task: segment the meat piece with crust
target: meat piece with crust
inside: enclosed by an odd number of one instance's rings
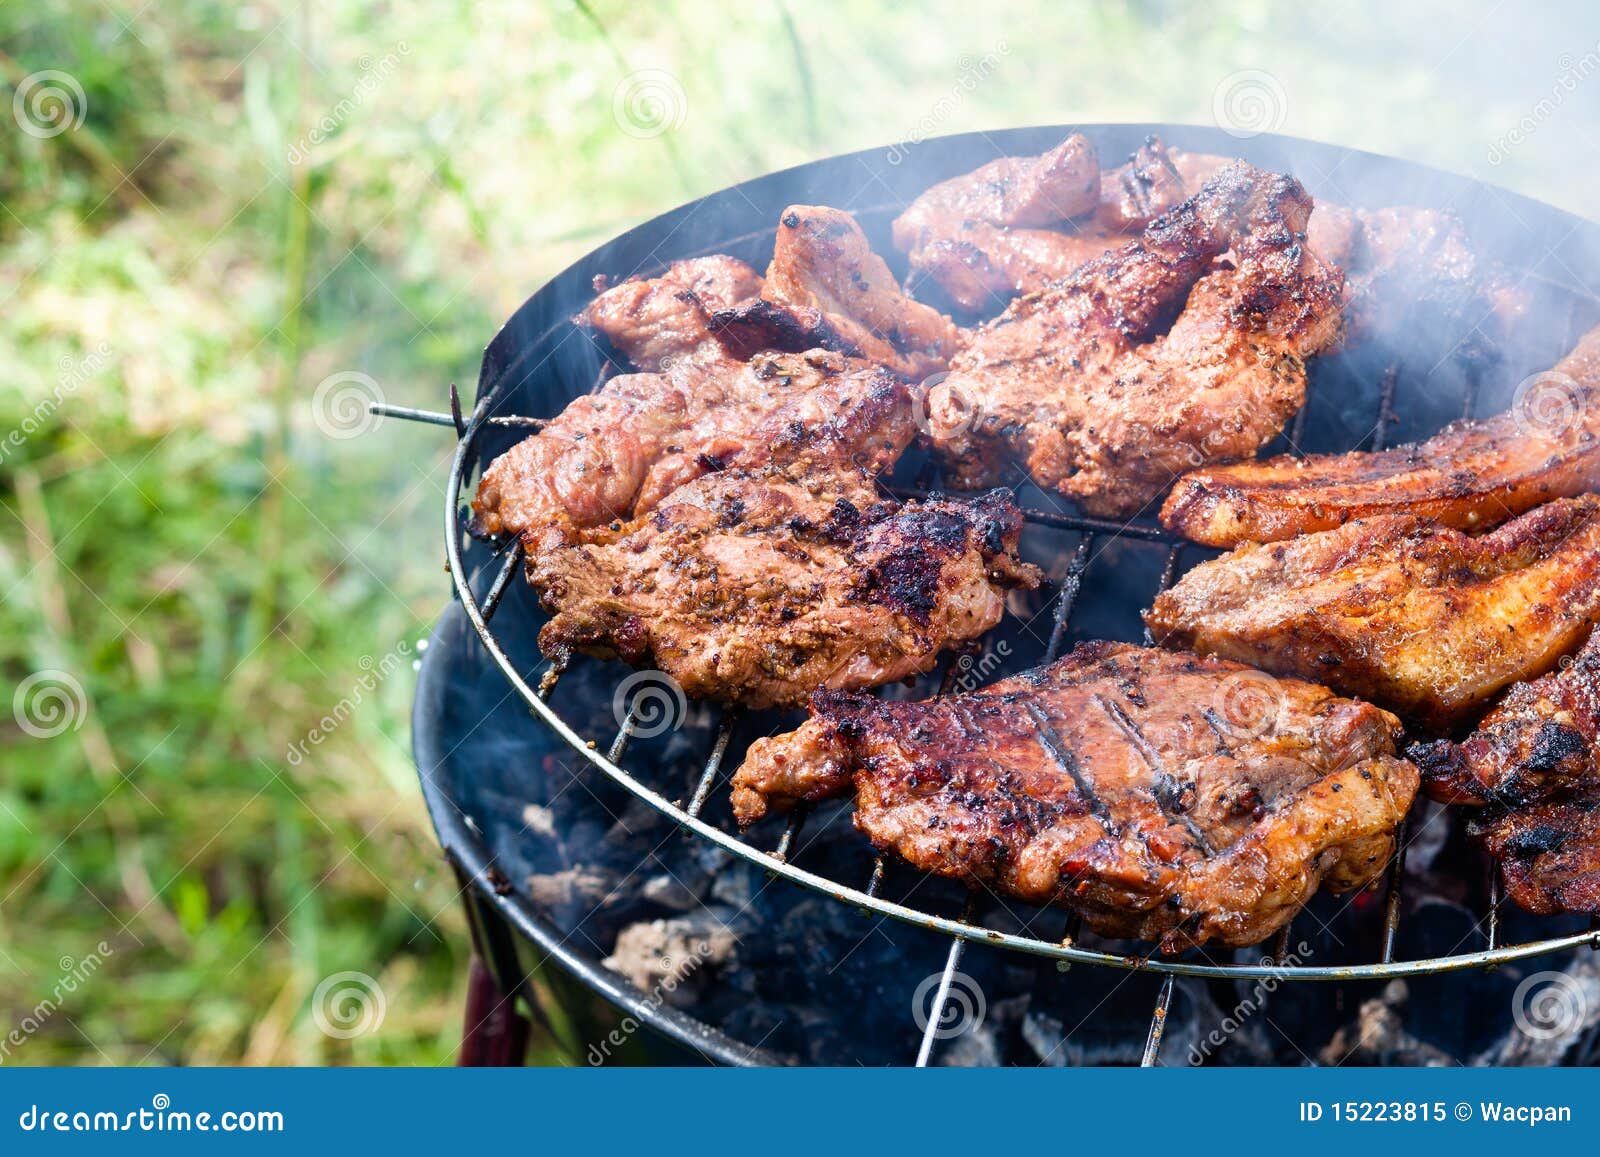
[[[1296,181],[1237,163],[1224,169],[1195,196],[1150,224],[1139,241],[1089,263],[1054,288],[1017,300],[1002,316],[978,329],[942,381],[929,390],[930,438],[964,488],[1005,481],[1019,465],[1035,484],[1074,498],[1092,514],[1129,516],[1160,496],[1176,477],[1199,462],[1248,456],[1272,438],[1304,399],[1306,353],[1324,345],[1338,322],[1339,276],[1308,252],[1303,235],[1311,201]],[[1231,250],[1236,262],[1212,269],[1214,260]]]
[[[708,328],[711,314],[758,295],[764,282],[748,264],[723,254],[674,262],[661,276],[646,279],[632,278],[607,288],[602,278],[596,281],[597,297],[574,319],[577,324],[599,333],[639,371],[657,371],[677,359],[688,357],[719,357],[722,351]]]
[[[689,696],[759,707],[801,705],[816,687],[861,690],[929,671],[944,648],[978,637],[1000,621],[1007,589],[1037,586],[1039,573],[1015,555],[1022,521],[1009,492],[901,504],[880,497],[869,472],[806,458],[783,468],[722,471],[684,486],[650,512],[614,531],[576,542],[552,528],[529,545],[528,575],[553,617],[540,634],[541,649],[557,663],[574,650],[656,666],[674,678]]]
[[[1055,902],[1076,910],[1099,935],[1155,940],[1168,953],[1211,941],[1237,946],[1258,943],[1286,924],[1320,886],[1343,892],[1376,879],[1393,852],[1395,826],[1407,812],[1417,787],[1417,770],[1393,753],[1399,722],[1384,711],[1303,682],[1274,679],[1239,665],[1124,644],[1085,643],[1062,660],[973,693],[910,703],[823,691],[812,698],[813,717],[797,731],[755,744],[735,778],[735,813],[748,822],[772,803],[857,789],[857,826],[879,846],[926,870],[1037,903]]]
[[[1045,193],[1007,204],[992,191],[992,165],[937,185],[913,202],[894,224],[895,246],[907,252],[914,280],[932,279],[955,306],[971,312],[991,312],[1016,294],[1036,291],[1064,277],[1089,260],[1132,240],[1148,221],[1184,200],[1183,181],[1158,138],[1151,137],[1120,167],[1099,174],[1097,189],[1091,182],[1088,162],[1094,154],[1086,139],[1075,135],[1039,158],[1008,158],[1014,171],[1055,173]]]
[[[783,349],[823,346],[880,363],[908,380],[919,380],[943,369],[961,343],[961,333],[948,317],[906,295],[883,260],[873,250],[857,222],[848,212],[824,206],[792,205],[782,215],[760,300],[717,311],[711,318],[711,329],[729,350],[739,356],[765,343]]]
[[[1201,469],[1184,477],[1167,498],[1160,515],[1165,526],[1209,546],[1230,547],[1246,541],[1276,541],[1380,514],[1408,513],[1463,530],[1489,528],[1554,498],[1585,493],[1600,484],[1600,328],[1587,334],[1551,372],[1531,378],[1512,409],[1490,418],[1458,421],[1425,441],[1373,452],[1280,457]]]
[[[611,379],[598,392],[576,398],[542,429],[495,460],[484,474],[473,503],[476,527],[490,534],[521,534],[556,522],[579,532],[648,511],[672,490],[712,470],[734,465],[753,468],[795,452],[817,438],[826,442],[837,459],[876,471],[891,465],[916,433],[910,394],[886,369],[823,350],[800,353],[762,353],[743,364],[728,360],[709,368],[691,359],[655,374],[632,374]]]
[[[1592,495],[1549,503],[1477,539],[1410,515],[1381,516],[1277,544],[1249,544],[1196,567],[1156,599],[1145,620],[1161,644],[1243,662],[1277,673],[1309,679],[1388,708],[1427,731],[1445,732],[1468,720],[1505,687],[1548,671],[1580,645],[1600,616],[1600,498]]]
[[[1442,802],[1480,807],[1467,829],[1500,868],[1507,894],[1524,909],[1539,915],[1570,913],[1600,915],[1600,633],[1595,634],[1571,662],[1536,680],[1515,686],[1464,742],[1435,741],[1414,746],[1409,753],[1422,772],[1426,792]]]
[[[1591,633],[1584,648],[1545,675],[1514,685],[1464,742],[1438,740],[1415,745],[1409,753],[1422,772],[1427,793],[1440,802],[1458,805],[1516,807],[1600,786],[1600,633]]]
[[[952,221],[974,220],[1002,226],[1045,227],[1094,211],[1101,199],[1101,173],[1094,146],[1083,134],[1074,134],[1040,156],[998,158],[962,175],[936,184],[918,197],[893,223],[894,242],[899,249],[910,250],[922,238],[944,232]]]

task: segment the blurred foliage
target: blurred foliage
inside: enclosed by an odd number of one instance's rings
[[[0,5],[0,74],[11,92],[40,70],[64,71],[82,88],[82,123],[54,136],[0,131],[0,430],[26,433],[0,446],[0,669],[13,687],[39,670],[65,670],[84,690],[79,726],[40,740],[0,716],[0,1030],[21,1022],[70,966],[107,941],[110,957],[10,1058],[20,1062],[441,1063],[458,1039],[466,933],[415,788],[405,725],[412,681],[407,661],[298,765],[286,755],[397,646],[420,638],[447,596],[435,530],[448,450],[438,431],[389,422],[357,438],[330,437],[313,400],[330,375],[360,372],[391,402],[439,407],[451,379],[469,383],[493,327],[544,279],[605,238],[692,195],[820,155],[900,140],[933,118],[933,132],[1069,120],[1210,120],[1218,82],[1239,69],[1270,69],[1286,93],[1282,131],[1392,152],[1489,177],[1577,208],[1592,202],[1594,175],[1568,160],[1594,128],[1599,91],[1576,91],[1501,168],[1488,170],[1486,148],[1551,88],[1562,54],[1594,47],[1593,12],[1564,4],[1540,21],[1480,5],[1354,3],[1312,12],[1263,2],[928,5],[757,3],[259,3],[34,0]],[[320,980],[347,969],[375,976],[387,998],[382,1028],[346,1041],[318,1031],[310,1002]],[[625,77],[660,69],[682,93],[671,130],[646,138],[621,130]],[[994,53],[1000,66],[970,91],[958,85],[965,63]]]

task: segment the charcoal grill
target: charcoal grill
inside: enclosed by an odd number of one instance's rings
[[[1018,922],[1014,905],[978,895],[945,907],[884,893],[887,864],[862,843],[867,869],[852,879],[808,863],[804,833],[813,810],[802,808],[747,838],[712,807],[738,757],[736,736],[752,722],[736,710],[723,712],[694,756],[630,758],[642,715],[634,703],[609,737],[587,733],[560,701],[558,673],[525,645],[507,646],[505,620],[514,617],[524,638],[542,617],[519,577],[521,545],[478,541],[467,532],[467,502],[481,467],[610,371],[605,352],[570,323],[597,275],[655,275],[672,260],[725,251],[764,267],[779,213],[790,203],[828,203],[854,212],[879,252],[896,262],[887,227],[902,207],[930,184],[1004,154],[1040,153],[1071,131],[1086,132],[1107,161],[1129,153],[1152,131],[1177,148],[1232,155],[1298,176],[1314,195],[1354,205],[1416,204],[1451,209],[1464,217],[1478,242],[1515,272],[1538,302],[1529,325],[1498,344],[1468,318],[1458,332],[1408,333],[1404,349],[1378,342],[1318,361],[1309,400],[1272,452],[1370,448],[1429,433],[1455,417],[1504,407],[1521,377],[1550,365],[1600,314],[1592,254],[1600,254],[1600,229],[1576,217],[1486,184],[1362,152],[1267,134],[1241,140],[1213,129],[1164,125],[1047,126],[961,135],[835,157],[734,186],[649,221],[590,254],[528,299],[487,347],[470,414],[451,388],[449,413],[378,405],[380,414],[453,428],[457,441],[443,509],[446,553],[458,608],[506,685],[589,776],[609,781],[689,834],[802,889],[949,938],[942,973],[914,1062],[926,1065],[935,1048],[952,982],[970,944],[1051,959],[1062,973],[1078,965],[1159,975],[1141,1062],[1157,1062],[1176,977],[1314,981],[1378,980],[1498,966],[1524,958],[1600,944],[1596,928],[1546,921],[1530,939],[1505,944],[1498,890],[1488,881],[1477,939],[1447,953],[1404,958],[1397,954],[1403,898],[1405,832],[1374,919],[1371,957],[1316,965],[1285,959],[1288,930],[1267,955],[1243,962],[1196,951],[1173,959],[1142,955],[1140,946],[1094,943],[1064,914],[1035,913]],[[582,950],[497,866],[486,824],[521,825],[512,799],[499,802],[499,816],[461,807],[456,784],[436,774],[461,720],[441,726],[430,681],[426,659],[414,723],[423,790],[442,844],[468,892],[478,946],[505,992],[517,995],[524,981],[509,942],[511,928],[621,1009],[711,1059],[735,1064],[779,1059],[725,1035],[686,1012],[654,1002]],[[1052,575],[1028,621],[1008,621],[1004,663],[983,671],[982,683],[1054,658],[1077,636],[1140,638],[1136,613],[1190,565],[1215,553],[1183,543],[1146,517],[1123,523],[1085,516],[1024,485],[1025,550]],[[953,658],[907,694],[924,697],[949,688],[972,662]],[[937,483],[926,464],[909,461],[895,479],[907,494]],[[619,683],[630,669],[612,664],[604,669]],[[1094,575],[1115,564],[1114,583]]]

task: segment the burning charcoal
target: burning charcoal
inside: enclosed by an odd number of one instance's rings
[[[1576,957],[1564,971],[1538,972],[1528,968],[1511,997],[1513,1026],[1498,1045],[1477,1059],[1491,1065],[1522,1065],[1549,1066],[1582,1063],[1577,1056],[1587,1042],[1592,1050],[1595,1024],[1600,1023],[1600,965],[1588,955]]]
[[[591,909],[606,905],[613,893],[619,877],[603,869],[581,866],[577,866],[551,873],[529,875],[526,882],[528,890],[535,903],[545,908],[554,910],[576,905]]]
[[[631,925],[619,933],[614,953],[603,961],[605,966],[621,974],[640,990],[649,993],[660,992],[669,1000],[705,970],[713,970],[732,958],[736,938],[722,921],[706,912],[693,916]]]
[[[1404,981],[1396,980],[1387,985],[1380,996],[1361,1004],[1356,1022],[1341,1028],[1318,1056],[1323,1064],[1334,1066],[1349,1064],[1366,1065],[1447,1066],[1457,1063],[1449,1054],[1419,1039],[1408,1030],[1401,1008],[1409,1000],[1409,989]]]
[[[662,874],[651,877],[645,881],[640,890],[641,896],[649,902],[677,911],[689,911],[700,906],[702,901],[698,894],[673,875]]]

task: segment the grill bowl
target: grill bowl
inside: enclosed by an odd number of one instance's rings
[[[444,508],[449,568],[459,604],[440,623],[423,668],[414,715],[414,740],[426,803],[445,851],[483,905],[612,1002],[716,1060],[766,1060],[686,1014],[654,1002],[598,963],[599,952],[575,949],[561,925],[500,866],[527,839],[514,739],[490,761],[453,757],[496,704],[526,708],[582,776],[609,783],[697,839],[833,900],[953,937],[949,972],[967,941],[1071,963],[1176,976],[1338,981],[1409,976],[1479,967],[1599,942],[1600,934],[1569,922],[1543,921],[1535,939],[1509,946],[1498,941],[1498,911],[1485,912],[1485,937],[1446,955],[1395,958],[1399,868],[1392,874],[1386,924],[1379,915],[1369,958],[1316,965],[1215,958],[1201,951],[1170,959],[1142,956],[1140,945],[1094,945],[1064,936],[1060,918],[992,902],[994,920],[940,888],[922,890],[932,903],[887,898],[863,838],[862,871],[852,877],[806,861],[801,816],[740,838],[721,803],[727,778],[749,738],[781,726],[780,718],[697,718],[669,743],[635,738],[641,718],[617,698],[610,736],[595,728],[594,690],[569,695],[570,675],[542,697],[539,686],[548,669],[533,641],[543,616],[517,576],[517,556],[467,536],[463,509],[481,467],[526,434],[509,419],[552,414],[602,379],[607,355],[569,320],[591,296],[594,276],[654,275],[675,259],[726,252],[764,268],[778,216],[789,203],[827,203],[853,212],[879,252],[896,265],[888,224],[926,186],[1002,155],[1038,153],[1073,131],[1086,132],[1107,162],[1130,152],[1151,132],[1177,148],[1239,156],[1300,178],[1314,196],[1363,207],[1410,203],[1458,212],[1483,250],[1509,267],[1534,297],[1533,319],[1488,359],[1476,352],[1483,337],[1470,324],[1408,350],[1364,346],[1317,362],[1309,400],[1290,435],[1306,451],[1337,451],[1425,436],[1457,416],[1503,408],[1521,377],[1548,366],[1600,316],[1600,289],[1587,254],[1600,254],[1600,229],[1579,218],[1483,183],[1363,152],[1270,135],[1240,140],[1217,130],[1171,125],[1048,126],[954,136],[831,158],[729,187],[640,225],[591,253],[539,290],[509,320],[485,351],[473,413],[461,426]],[[1032,513],[1023,549],[1051,575],[1023,619],[1010,619],[989,638],[979,683],[1030,667],[1081,637],[1140,639],[1139,613],[1162,584],[1212,552],[1179,545],[1148,519],[1113,528],[1079,518],[1049,496],[1024,486],[1018,498]],[[464,632],[476,635],[487,655],[476,700],[457,695]],[[580,657],[620,687],[629,670]],[[927,696],[939,686],[931,677],[896,695]],[[448,675],[439,668],[445,652],[457,657]],[[476,719],[461,704],[477,701],[484,707]]]

